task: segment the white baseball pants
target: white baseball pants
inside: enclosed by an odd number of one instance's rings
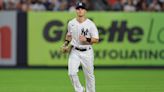
[[[70,77],[72,84],[75,90],[75,92],[84,92],[84,89],[79,80],[78,74],[76,73],[78,73],[80,64],[82,65],[82,68],[85,76],[86,84],[86,92],[95,92],[95,82],[94,71],[94,67],[93,63],[94,59],[93,49],[92,48],[86,51],[81,51],[75,49],[75,48],[71,48],[73,49],[71,50],[68,62],[68,73]]]

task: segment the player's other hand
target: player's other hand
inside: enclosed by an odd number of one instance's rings
[[[81,42],[86,42],[87,40],[85,36],[81,35],[80,34],[79,39]]]

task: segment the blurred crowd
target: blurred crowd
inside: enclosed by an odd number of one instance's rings
[[[87,9],[91,11],[125,11],[129,12],[138,11],[155,11],[157,12],[164,11],[164,0],[0,0],[0,11],[13,10],[21,12],[36,11],[75,11],[75,6],[76,2],[81,1],[86,3],[87,5]]]

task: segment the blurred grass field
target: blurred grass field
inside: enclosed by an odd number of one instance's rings
[[[65,69],[0,69],[0,92],[74,92],[71,83],[67,74],[67,70]],[[133,69],[111,69],[105,70],[101,69],[101,70],[96,69],[95,71],[96,79],[96,92],[164,92],[164,70],[151,70],[137,69],[139,70]],[[85,84],[84,80],[83,73],[82,71],[79,72],[80,80],[81,80],[83,85]]]

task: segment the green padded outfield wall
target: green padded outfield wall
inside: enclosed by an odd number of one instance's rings
[[[116,13],[112,12],[88,12],[87,16],[94,21],[98,28],[100,36],[100,40],[99,44],[94,45],[95,57],[95,66],[133,66],[164,66],[164,13],[141,13],[143,12],[137,13],[126,13],[120,12]],[[67,62],[68,54],[61,54],[59,51],[60,47],[63,43],[65,34],[67,30],[67,22],[71,19],[77,15],[75,13],[65,12],[29,12],[28,15],[28,66],[66,66]]]

